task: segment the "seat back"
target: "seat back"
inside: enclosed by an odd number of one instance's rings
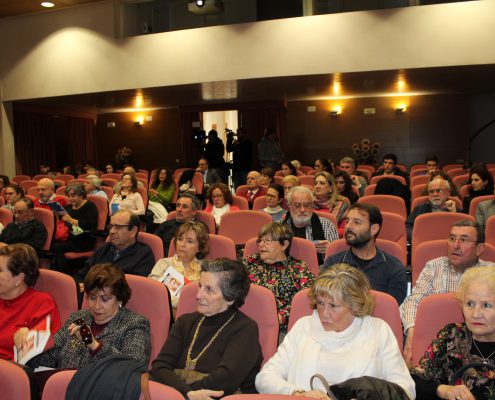
[[[336,228],[338,227],[337,220],[334,214],[325,211],[321,211],[315,210],[314,211],[319,217],[327,219],[331,222],[333,223]]]
[[[138,193],[141,195],[145,209],[147,209],[148,203],[148,191],[146,187],[147,186],[138,186],[137,190],[137,194]]]
[[[42,250],[46,251],[50,250],[51,245],[54,238],[55,232],[55,224],[56,218],[54,213],[50,210],[44,208],[36,207],[34,209],[34,218],[44,225],[47,232],[47,238],[44,245],[43,244]]]
[[[317,256],[316,249],[314,245],[311,241],[297,237],[293,237],[290,250],[290,255],[296,259],[300,260],[305,261],[311,271],[316,277],[318,274],[318,261]],[[243,257],[245,257],[254,254],[260,251],[256,243],[258,237],[255,237],[248,240],[244,249]]]
[[[109,201],[110,201],[115,193],[114,194],[113,186],[109,187],[110,186],[101,186],[100,189],[101,190],[106,194]]]
[[[267,362],[270,357],[274,355],[277,349],[279,327],[275,296],[271,291],[263,287],[257,285],[251,284],[244,305],[239,309],[248,316],[257,322],[259,331],[259,340],[263,354],[263,364]],[[185,285],[181,292],[176,315],[177,319],[182,315],[188,313],[195,312],[197,308],[196,303],[197,303],[198,283],[195,282]]]
[[[55,194],[58,195],[65,195],[65,191],[67,187],[66,185],[61,185],[55,190]],[[35,197],[38,197],[38,195],[37,193]],[[30,188],[31,191],[34,188]]]
[[[14,183],[18,185],[20,185],[20,183],[26,180],[31,180],[31,177],[27,175],[16,175],[10,180]]]
[[[151,367],[151,362],[157,357],[167,338],[169,333],[171,318],[171,308],[169,300],[169,296],[166,288],[163,284],[155,280],[136,275],[126,274],[126,280],[132,291],[131,297],[126,305],[127,310],[135,312],[144,316],[150,321],[151,343],[151,354],[149,362],[149,367]],[[88,299],[86,294],[83,300],[82,309],[88,308]]]
[[[420,243],[412,249],[412,253],[411,262],[412,267],[411,274],[412,274],[411,278],[412,286],[415,286],[418,278],[426,263],[429,261],[439,257],[447,256],[448,247],[446,239],[438,239],[436,240],[432,240]]]
[[[37,199],[39,199],[39,193],[37,187],[38,186],[31,186],[26,192],[26,194],[35,197]]]
[[[107,221],[109,212],[108,202],[105,198],[101,196],[90,195],[86,198],[97,206],[98,214],[97,230],[104,230],[106,226]]]
[[[402,217],[394,213],[386,212],[382,212],[382,218],[383,220],[381,229],[378,236],[379,239],[383,239],[395,242],[400,246],[403,252],[407,254],[407,235],[404,221]]]
[[[372,316],[382,319],[390,325],[399,346],[402,352],[403,335],[399,309],[397,302],[390,294],[372,290],[370,292],[373,296],[375,300],[375,307],[373,311]],[[303,289],[294,296],[291,305],[291,311],[288,326],[289,331],[297,321],[297,320],[305,316],[311,315],[313,311],[310,306],[310,299],[309,297],[310,289]]]
[[[34,180],[23,180],[19,185],[23,188],[25,192],[27,192],[29,188],[34,186],[35,188],[37,185],[38,181]]]
[[[468,220],[475,221],[473,216],[461,213],[441,212],[434,213],[429,213],[420,215],[415,219],[413,227],[411,244],[413,249],[420,243],[427,241],[439,239],[444,239],[448,237],[451,228],[454,223],[463,220]]]
[[[13,213],[9,210],[5,208],[0,208],[0,222],[4,227],[5,228],[9,223],[13,222]]]
[[[191,178],[191,183],[196,189],[196,194],[200,194],[199,195],[203,194],[204,186],[203,178],[203,174],[201,172],[197,172],[197,170],[193,175],[192,180]]]
[[[459,163],[456,163],[452,164],[447,164],[442,167],[442,170],[446,173],[448,174],[450,170],[455,169],[462,169],[463,165],[464,164]]]
[[[12,362],[6,360],[0,359],[0,386],[3,399],[28,400],[31,399],[29,378],[24,370],[19,366]]]
[[[253,210],[261,210],[267,207],[267,199],[265,194],[254,199],[253,204]]]
[[[371,184],[365,187],[364,196],[373,195],[375,192],[376,188],[376,184]]]
[[[256,237],[263,226],[273,221],[271,216],[265,212],[253,210],[242,210],[234,212],[229,212],[223,215],[219,227],[218,234],[229,237],[233,240],[235,244],[245,244],[251,238]]]
[[[414,333],[412,343],[412,365],[417,365],[420,359],[429,345],[436,336],[439,330],[449,323],[464,322],[462,310],[458,300],[453,292],[448,293],[434,294],[423,299],[418,306],[415,322]]]
[[[415,186],[420,185],[424,188],[427,184],[429,182],[430,176],[428,175],[415,175],[417,176],[412,176],[410,179],[410,188],[412,188]]]
[[[52,179],[52,176],[47,174],[38,174],[32,177],[34,178],[31,179],[38,181],[45,178]]]
[[[244,197],[243,197],[235,195],[233,197],[233,205],[237,206],[240,210],[249,210],[249,204],[248,200]]]
[[[395,213],[403,217],[405,222],[405,220],[407,217],[406,205],[404,199],[400,197],[391,195],[377,195],[375,194],[362,197],[358,199],[358,203],[365,203],[373,205],[377,207],[382,211],[390,212]]]
[[[221,235],[209,234],[208,244],[209,248],[209,252],[205,258],[211,260],[224,257],[234,260],[237,258],[235,244],[232,239]],[[176,252],[174,241],[173,239],[170,243],[168,257],[172,257]]]
[[[149,389],[150,395],[152,400],[156,399],[177,400],[184,400],[184,398],[180,392],[173,388],[169,386],[150,380],[149,383]],[[139,400],[144,400],[144,396],[141,395]]]
[[[487,219],[485,229],[485,242],[490,244],[495,247],[495,215],[492,215]]]
[[[101,177],[102,181],[104,179],[112,179],[116,181],[120,181],[121,177],[121,174],[117,173],[108,173],[101,175],[100,179]]]
[[[407,252],[404,252],[402,247],[397,243],[389,240],[377,238],[376,241],[376,245],[379,249],[388,254],[398,259],[405,265],[407,264]],[[349,247],[344,239],[340,239],[330,243],[326,250],[325,259],[331,256],[347,250]]]
[[[301,185],[307,185],[311,187],[314,187],[314,184],[315,176],[311,175],[304,175],[298,177]]]
[[[399,175],[379,175],[372,177],[370,181],[370,184],[377,184],[380,180],[388,178],[395,179],[402,183],[404,185],[406,185],[406,181],[405,178]]]
[[[481,196],[473,198],[470,203],[469,210],[469,215],[476,217],[476,211],[478,206],[481,202],[490,200],[494,200],[495,197],[492,195],[488,195],[484,196]]]
[[[215,224],[215,220],[212,214],[211,213],[207,213],[203,211],[198,210],[196,214],[196,219],[206,224],[210,233],[214,234],[216,230]],[[167,214],[167,221],[176,219],[177,211],[173,211]]]
[[[85,185],[83,184],[87,181],[85,177],[81,177],[81,175],[78,176],[80,177],[68,180],[67,185],[76,184],[80,184]]]
[[[62,325],[68,320],[70,314],[78,310],[78,289],[74,280],[71,276],[60,272],[46,269],[40,269],[40,274],[34,287],[36,290],[48,293],[52,296],[58,308]]]
[[[150,247],[153,253],[156,262],[164,257],[163,247],[163,243],[160,237],[149,233],[143,232],[139,232],[137,238],[138,242],[146,244]]]
[[[414,165],[411,165],[410,168],[409,173],[411,177],[416,176],[423,176],[426,174],[427,176],[427,167],[424,165],[426,164],[418,164]]]
[[[59,174],[61,175],[56,175],[56,179],[63,180],[65,182],[64,185],[67,185],[68,181],[72,179],[75,179],[75,176],[70,174]]]
[[[247,191],[248,189],[248,185],[239,185],[236,189],[236,190],[235,194],[237,195],[241,195],[238,193],[240,193],[245,190]]]
[[[101,189],[104,190],[103,187],[106,187],[111,189],[111,193],[109,194],[106,190],[105,192],[109,198],[109,200],[111,199],[114,193],[114,191],[113,189],[118,182],[119,181],[114,179],[108,178],[102,178],[102,185]]]

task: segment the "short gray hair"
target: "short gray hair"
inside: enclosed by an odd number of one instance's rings
[[[86,192],[83,185],[79,183],[73,183],[66,187],[65,192],[68,196],[72,192],[77,196],[82,196],[80,197],[86,198]]]
[[[308,194],[310,196],[311,202],[315,203],[314,202],[314,197],[313,193],[308,187],[304,186],[294,186],[289,192],[287,196],[287,201],[289,205],[292,204],[292,198],[294,194],[294,193],[301,192]]]
[[[191,204],[192,210],[200,210],[201,204],[201,202],[198,197],[190,193],[184,193],[180,195],[178,199],[184,198],[188,198],[191,199],[192,205]]]
[[[435,178],[428,182],[428,184],[427,186],[429,190],[431,184],[436,181],[439,181],[444,182],[446,189],[450,191],[450,185],[449,181],[448,181],[444,179],[439,177],[440,178]]]
[[[99,189],[100,188],[102,184],[102,180],[96,175],[87,175],[86,178],[89,182],[90,184]]]
[[[356,161],[352,157],[346,156],[340,160],[340,163],[350,163],[352,164],[355,169],[356,167]]]

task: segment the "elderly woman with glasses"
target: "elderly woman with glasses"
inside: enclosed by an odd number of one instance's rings
[[[292,299],[297,292],[305,288],[309,288],[315,279],[314,275],[309,269],[306,262],[293,258],[289,253],[294,235],[292,229],[286,224],[272,222],[264,226],[259,233],[257,243],[260,252],[243,258],[243,262],[248,271],[251,282],[258,285],[266,287],[273,292],[276,298],[279,322],[282,329],[286,328],[288,321]]]

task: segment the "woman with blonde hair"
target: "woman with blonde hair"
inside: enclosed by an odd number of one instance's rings
[[[346,197],[340,195],[334,178],[329,172],[323,171],[315,175],[313,192],[315,197],[315,210],[318,210],[328,212],[334,215],[337,221],[339,234],[339,238],[343,236],[343,232],[345,225],[345,219],[350,203]]]
[[[319,385],[311,390],[310,383],[311,377],[318,372],[332,385],[341,383],[349,379],[367,376],[381,379],[400,386],[410,399],[415,399],[414,383],[409,373],[394,335],[389,325],[385,321],[371,316],[374,306],[374,300],[370,292],[370,284],[365,274],[358,269],[347,264],[336,264],[319,276],[312,286],[309,294],[311,306],[314,310],[312,315],[299,319],[288,333],[277,352],[265,365],[256,378],[256,388],[261,393],[295,395],[329,400],[324,389]]]

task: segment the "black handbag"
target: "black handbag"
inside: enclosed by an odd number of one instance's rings
[[[320,374],[316,374],[311,377],[310,385],[313,390],[313,381],[317,378],[321,381],[331,400],[409,400],[408,396],[400,386],[394,383],[381,379],[367,376],[356,378],[352,378],[340,383],[330,386],[324,377]]]

